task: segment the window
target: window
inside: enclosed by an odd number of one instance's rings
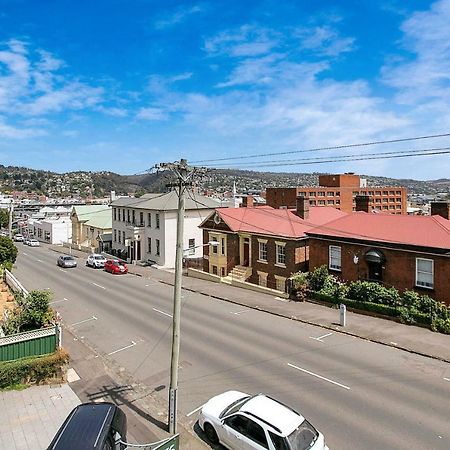
[[[395,191],[389,191],[389,195],[393,196],[394,194],[395,196]]]
[[[396,198],[396,202],[401,203],[401,198]]]
[[[401,195],[401,191],[396,191],[396,195]]]
[[[327,200],[327,204],[330,205],[334,205],[334,200]]]
[[[122,221],[125,222],[125,209],[122,209]]]
[[[334,195],[334,191],[330,191],[328,192],[327,193],[328,198],[329,197],[333,197]]]
[[[113,220],[116,221],[117,219],[117,215],[116,215],[117,213],[116,208],[113,208]]]
[[[310,200],[309,203],[311,205],[316,205],[316,200]]]
[[[304,197],[306,197],[306,192],[299,192],[299,196]]]
[[[268,449],[268,445],[264,430],[261,426],[252,420],[249,420],[247,426],[247,432],[242,434],[247,435],[247,437],[263,447],[267,449]]]
[[[373,196],[374,195],[374,191],[368,191],[368,195],[371,196]]]
[[[189,239],[189,245],[188,243],[189,251],[189,255],[195,255],[195,239]]]
[[[259,242],[259,260],[263,261],[267,261],[267,242]]]
[[[160,256],[160,240],[158,239],[156,239],[156,255],[159,256]]]
[[[147,238],[147,241],[148,253],[151,253],[152,251],[152,243],[151,238]]]
[[[381,191],[375,191],[375,195],[380,196],[381,195]]]
[[[160,227],[160,214],[158,213],[156,213],[156,228],[159,229]]]
[[[309,195],[309,197],[315,197],[316,196],[316,192],[310,192]]]
[[[337,246],[334,246],[330,245],[329,248],[329,268],[333,270],[341,270],[341,247]]]
[[[285,265],[286,261],[285,246],[285,244],[276,244],[276,264],[283,265]]]
[[[212,272],[214,275],[218,275],[218,270],[217,266],[213,265],[212,268]]]
[[[319,191],[317,195],[319,197],[324,197],[325,196],[325,192],[323,191]]]
[[[325,205],[325,200],[319,200],[318,203],[318,205]]]
[[[433,279],[434,277],[434,261],[430,259],[420,258],[416,258],[416,286],[424,287],[433,289],[434,285]]]
[[[268,432],[271,440],[275,449],[278,450],[289,450],[285,441],[283,437],[275,434],[273,433],[269,430]]]
[[[388,191],[383,191],[383,195],[385,196],[388,195]]]
[[[127,222],[130,223],[130,211],[131,210],[127,209]]]
[[[139,224],[140,226],[144,226],[144,214],[145,213],[141,212],[139,214]]]
[[[226,251],[225,238],[221,238],[221,253],[222,255],[226,255]]]
[[[148,213],[147,216],[147,226],[150,227],[151,227],[151,213]]]
[[[214,254],[218,254],[218,245],[212,245],[212,251]],[[215,237],[213,237],[212,240],[212,242],[218,242],[218,239]]]
[[[132,223],[134,224],[136,223],[135,218],[135,210],[132,210]]]
[[[114,230],[114,242],[117,242],[117,230]]]

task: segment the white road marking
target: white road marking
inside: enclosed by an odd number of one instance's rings
[[[444,377],[443,379],[450,382],[450,378],[446,378]]]
[[[24,256],[28,256],[28,254],[24,252],[23,253]]]
[[[329,379],[320,375],[314,373],[307,370],[294,365],[289,363],[287,363],[288,366],[308,374],[316,377],[323,380],[331,383],[338,386],[348,390],[350,390],[350,387],[344,385]]]
[[[67,298],[63,298],[63,299],[50,302],[49,303],[49,304],[53,304],[61,302],[68,301],[68,300]]]
[[[186,417],[190,417],[192,415],[196,412],[200,410],[204,405],[203,403],[202,405],[190,412],[191,413],[186,414]]]
[[[398,344],[395,342],[391,341],[390,344],[397,346]]]
[[[69,368],[67,371],[66,375],[67,379],[67,382],[70,383],[80,380],[80,378],[79,376],[73,368]]]
[[[230,313],[230,314],[239,315],[242,313],[244,313],[248,311],[246,310],[241,310],[243,311],[231,312]]]
[[[62,268],[59,268],[60,271],[65,272]]]
[[[329,336],[333,334],[332,332],[329,333],[322,336],[316,337],[311,337],[310,335],[310,338],[318,341],[324,343],[322,340],[324,338]]]
[[[172,315],[169,314],[158,309],[154,308],[153,309],[153,310],[167,316],[172,318]]]
[[[39,259],[37,259],[37,261],[42,263],[43,261]]]
[[[106,288],[105,287],[98,284],[94,282],[92,282],[92,284],[100,288],[105,290]]]
[[[131,340],[131,344],[127,346],[121,348],[112,352],[108,353],[108,355],[112,355],[119,352],[132,347],[136,345],[136,342],[132,341]]]
[[[97,317],[93,316],[91,318],[71,324],[71,326],[79,325],[80,324],[93,320],[98,320]]]

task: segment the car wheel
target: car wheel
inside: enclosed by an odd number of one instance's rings
[[[219,440],[216,432],[214,428],[211,424],[207,423],[205,423],[204,428],[205,433],[208,439],[212,444],[216,444],[219,443]]]

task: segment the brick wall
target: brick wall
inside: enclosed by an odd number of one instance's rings
[[[399,249],[391,249],[354,243],[341,243],[329,241],[325,241],[310,237],[309,243],[310,249],[309,267],[311,271],[322,265],[328,265],[329,245],[336,245],[341,247],[341,272],[329,271],[346,281],[352,281],[368,278],[368,266],[363,256],[369,249],[376,249],[382,252],[387,260],[383,265],[383,284],[388,287],[393,286],[401,292],[406,289],[413,289],[421,294],[425,294],[440,301],[450,304],[450,258],[440,255],[431,256],[427,254]],[[416,273],[416,257],[434,259],[434,289],[415,287]],[[354,264],[354,255],[358,256],[359,262]]]

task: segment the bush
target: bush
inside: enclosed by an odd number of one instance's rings
[[[308,281],[310,290],[319,292],[323,287],[326,280],[329,274],[328,275],[328,270],[326,265],[322,265],[314,270],[313,272],[309,272],[307,276]]]
[[[9,263],[13,264],[16,260],[18,250],[17,249],[12,240],[8,237],[0,236],[0,264]]]
[[[331,296],[336,301],[346,298],[349,290],[347,285],[343,282],[333,275],[328,275],[325,280],[322,289],[318,292]]]
[[[450,318],[444,319],[436,318],[432,321],[431,326],[431,330],[446,334],[450,334]]]
[[[401,302],[402,306],[416,310],[418,309],[418,307],[420,300],[420,295],[416,292],[412,290],[405,290],[402,295],[401,298]]]
[[[397,290],[393,287],[387,288],[375,282],[361,281],[350,282],[348,296],[353,299],[360,301],[365,301],[382,304],[394,307],[400,303],[400,296]]]
[[[37,384],[56,379],[58,380],[62,379],[62,370],[69,360],[69,355],[65,350],[61,349],[52,354],[39,357],[25,358],[13,361],[0,363],[0,388],[2,389],[21,384]]]

